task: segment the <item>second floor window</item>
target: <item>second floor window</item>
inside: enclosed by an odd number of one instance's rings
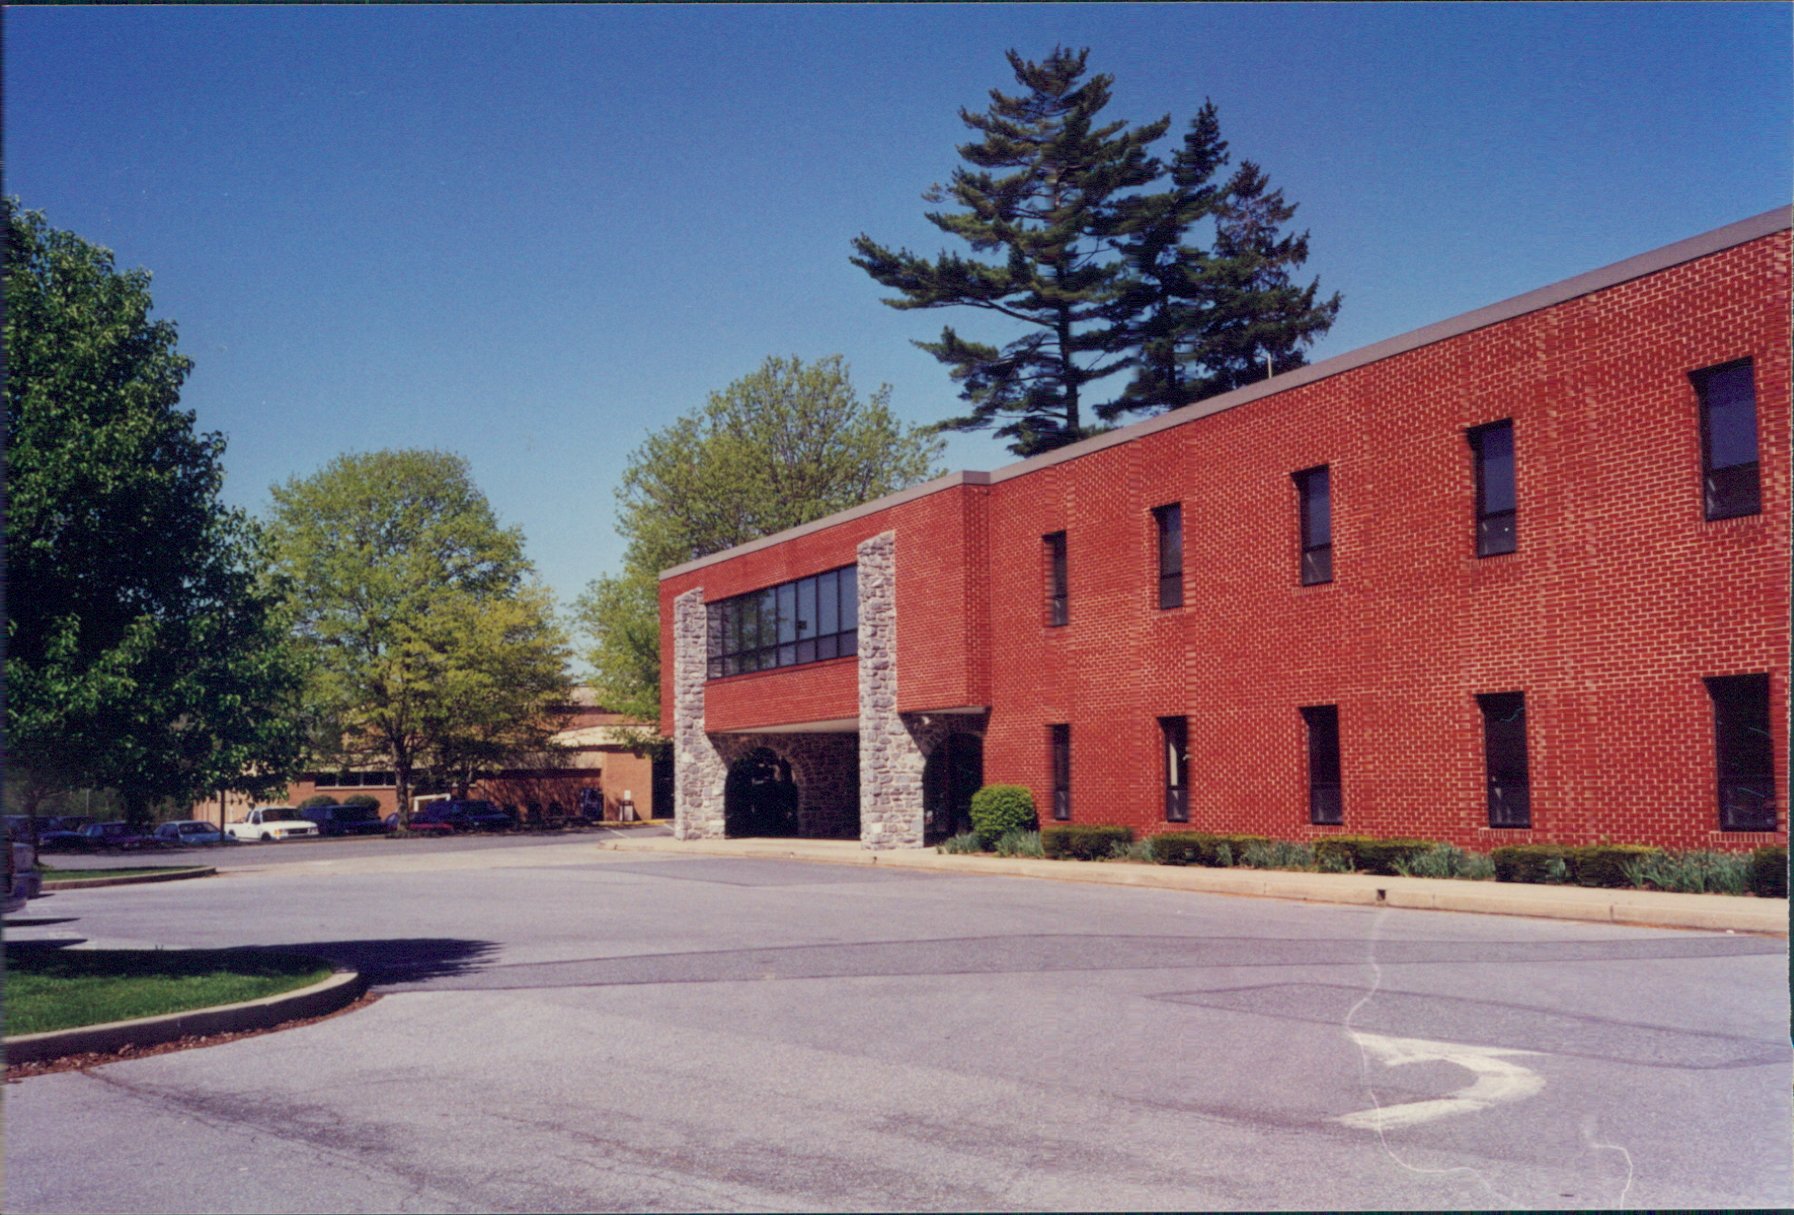
[[[1293,474],[1299,497],[1301,545],[1300,580],[1303,585],[1325,584],[1333,581],[1330,497],[1330,470],[1326,465]]]
[[[718,601],[708,607],[708,678],[715,678],[857,655],[857,567],[850,566]]]
[[[1159,718],[1164,751],[1165,817],[1168,822],[1189,822],[1188,784],[1187,719],[1180,717]]]
[[[1765,673],[1707,679],[1713,706],[1715,729],[1720,829],[1731,831],[1774,831],[1777,827],[1773,749],[1770,727],[1769,678]]]
[[[1339,824],[1343,822],[1340,751],[1337,705],[1307,707],[1300,709],[1306,726],[1308,749],[1308,782],[1310,821],[1314,824]]]
[[[1761,508],[1753,366],[1749,359],[1697,372],[1692,378],[1700,398],[1705,516],[1709,520],[1757,514]]]
[[[1476,553],[1482,557],[1515,552],[1517,545],[1516,518],[1516,480],[1513,424],[1505,420],[1469,430],[1468,437],[1474,459],[1476,498]]]
[[[1061,531],[1042,536],[1043,554],[1046,570],[1047,620],[1048,626],[1062,626],[1068,623],[1067,536]]]
[[[1052,781],[1052,815],[1055,820],[1065,821],[1071,819],[1071,781],[1070,726],[1066,724],[1056,724],[1049,727],[1049,738]]]
[[[1477,700],[1483,718],[1488,819],[1490,828],[1525,828],[1531,826],[1529,781],[1524,693],[1478,695]]]
[[[1170,504],[1153,509],[1157,542],[1157,567],[1158,573],[1157,602],[1161,610],[1183,606],[1183,530],[1180,504]]]

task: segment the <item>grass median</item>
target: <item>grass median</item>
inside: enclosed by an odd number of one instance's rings
[[[322,981],[332,973],[331,963],[311,955],[243,950],[88,950],[9,943],[4,950],[5,984],[4,1033],[9,1036],[43,1032],[199,1009],[276,995]]]
[[[45,866],[40,868],[41,879],[46,885],[67,881],[85,880],[144,876],[180,872],[189,872],[204,866],[194,864],[156,866],[104,868],[76,868],[68,869]]]

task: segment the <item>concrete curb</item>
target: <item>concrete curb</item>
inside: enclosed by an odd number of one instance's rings
[[[268,1028],[288,1021],[331,1013],[361,997],[368,985],[358,972],[344,971],[305,988],[254,1000],[157,1016],[3,1038],[5,1061],[8,1065],[49,1060],[73,1054],[115,1051],[124,1047],[150,1047],[190,1036]]]
[[[164,873],[142,874],[112,878],[94,878],[59,880],[47,876],[56,871],[39,869],[42,891],[82,889],[183,880],[215,875],[217,871],[213,866],[194,867],[172,868]]]
[[[855,842],[751,839],[679,841],[663,838],[611,841],[598,845],[603,850],[731,857],[756,857],[1053,880],[1337,904],[1519,916],[1708,931],[1728,931],[1787,937],[1790,929],[1789,900],[1560,886],[1540,886],[1458,880],[1043,860],[942,854],[929,850],[865,850]]]

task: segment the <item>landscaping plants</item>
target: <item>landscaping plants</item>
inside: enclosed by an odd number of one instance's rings
[[[1036,822],[1036,812],[1031,792],[1025,786],[994,784],[985,786],[974,793],[970,805],[970,814],[973,830],[989,849],[1005,832],[1015,829],[1032,829]]]
[[[1041,833],[1037,831],[1014,828],[1003,833],[995,842],[994,850],[998,856],[1041,859],[1045,857],[1041,837]]]
[[[1788,898],[1789,860],[1786,847],[1777,845],[1760,848],[1752,852],[1748,881],[1750,889],[1759,897]]]
[[[1132,829],[1124,826],[1094,825],[1054,825],[1042,829],[1040,836],[1041,847],[1046,857],[1053,859],[1095,860],[1108,858],[1116,845],[1126,846],[1133,841]]]

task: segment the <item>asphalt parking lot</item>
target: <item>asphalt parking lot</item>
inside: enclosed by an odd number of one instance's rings
[[[1791,1203],[1787,943],[1783,940],[792,862],[616,853],[573,837],[534,843],[273,847],[283,859],[193,882],[61,892],[30,907],[40,923],[10,936],[138,946],[303,945],[365,970],[383,998],[367,1009],[298,1029],[6,1087],[7,1211],[230,1211],[734,1209],[1217,1209],[1787,1206]]]

